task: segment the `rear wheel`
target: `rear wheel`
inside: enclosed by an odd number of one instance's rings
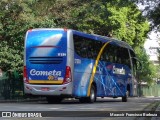
[[[96,91],[94,86],[92,84],[90,92],[90,96],[87,98],[89,103],[92,103],[96,101]]]
[[[129,97],[130,95],[130,93],[127,89],[126,96]]]
[[[125,95],[125,96],[122,97],[122,102],[127,102],[128,94],[128,90]]]
[[[128,83],[127,88],[127,97],[131,96],[130,95],[130,85]]]
[[[92,85],[91,89],[90,90],[90,96],[88,97],[83,97],[78,100],[82,103],[92,103],[96,101],[96,90],[94,86]]]
[[[47,97],[46,98],[48,103],[51,104],[55,103],[59,103],[64,99],[61,97],[57,97],[49,96]]]
[[[81,97],[83,98],[79,98],[79,101],[82,103],[87,103],[87,98],[85,97]]]

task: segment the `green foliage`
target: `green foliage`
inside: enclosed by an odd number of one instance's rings
[[[160,29],[160,21],[159,16],[160,18],[160,11],[159,13],[160,9],[160,1],[158,0],[133,0],[131,1],[138,3],[136,4],[141,4],[145,7],[143,11],[144,14],[146,18],[148,18],[151,22],[150,21],[151,29],[157,30],[159,33]]]
[[[30,5],[35,3],[34,0],[27,1],[15,0],[17,1],[11,0],[4,0],[0,2],[0,47],[0,67],[1,67],[3,71],[17,71],[21,74],[22,73],[23,59],[23,53],[24,39],[26,31],[31,28],[44,27],[54,27],[55,23],[54,25],[53,21],[45,17],[40,17],[42,18],[37,17],[36,15],[32,13],[32,8],[31,10]]]
[[[131,0],[86,0],[26,0],[1,0],[0,5],[0,48],[1,46],[0,53],[0,66],[3,71],[17,71],[22,74],[23,60],[23,53],[24,39],[26,31],[31,28],[48,27],[65,27],[82,31],[90,33],[103,35],[108,36],[112,36],[118,39],[125,41],[135,48],[140,48],[144,43],[148,33],[149,29],[149,25],[146,19],[142,15],[141,11],[137,7]],[[145,61],[144,62],[144,66],[149,66],[143,70],[143,74],[145,77],[145,72],[149,77],[145,80],[149,80],[153,75],[152,71],[150,71],[153,67],[148,64],[148,58],[141,55],[138,50],[136,50],[141,60]]]
[[[149,61],[149,57],[146,53],[145,50],[137,48],[136,47],[137,54],[139,58],[140,62],[141,60],[142,66],[142,71],[138,71],[139,73],[138,72],[139,76],[139,80],[146,82],[150,85],[153,83],[153,78],[156,78],[157,77],[156,72],[157,74],[157,68],[153,63]]]
[[[131,2],[127,0],[116,0],[112,1],[108,0],[98,0],[100,1],[95,0],[89,1],[90,0],[86,1],[79,0],[79,1],[73,3],[66,1],[66,3],[61,6],[56,5],[56,6],[53,5],[51,9],[54,10],[53,12],[53,16],[56,16],[56,20],[62,24],[59,24],[60,27],[66,26],[66,27],[75,29],[89,33],[96,34],[105,35],[103,36],[108,36],[111,34],[116,38],[125,41],[134,47],[137,46],[143,46],[146,37],[149,30],[149,25],[146,19],[142,16],[141,12],[137,7],[136,5]],[[59,15],[55,14],[58,13],[55,11],[60,11],[62,13]],[[75,5],[79,3],[81,3],[79,6]],[[62,9],[67,8],[64,10]]]
[[[159,32],[160,30],[160,18],[159,20],[160,16],[160,11],[159,13],[160,9],[160,1],[159,3],[156,8],[155,6],[155,9],[154,9],[150,11],[149,11],[148,15],[150,20],[153,22],[152,27],[156,28]]]

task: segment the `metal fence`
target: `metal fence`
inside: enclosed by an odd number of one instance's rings
[[[12,72],[9,73],[3,72],[3,76],[0,77],[0,99],[6,99],[4,100],[11,99],[21,99],[23,96],[23,81],[22,76],[18,75],[18,73],[14,72],[10,73]]]
[[[157,84],[152,86],[142,85],[141,88],[141,92],[142,96],[156,96],[154,97],[160,96],[160,84]]]

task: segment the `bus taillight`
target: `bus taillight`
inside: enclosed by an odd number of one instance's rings
[[[71,72],[71,68],[68,66],[66,66],[66,72],[65,77],[63,83],[64,84],[66,84],[72,81]]]
[[[29,29],[28,32],[31,32],[32,30],[33,29]]]
[[[67,32],[67,28],[64,28],[64,31]]]
[[[23,77],[24,83],[29,83],[29,82],[27,74],[27,70],[26,66],[24,66],[23,73]]]

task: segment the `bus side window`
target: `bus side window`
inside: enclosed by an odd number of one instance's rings
[[[86,53],[87,51],[87,58],[93,58],[93,54],[92,53],[93,49],[92,46],[92,42],[89,40],[87,44],[88,47]]]
[[[126,65],[130,68],[131,67],[130,62],[129,53],[127,48],[121,48],[121,60],[122,60],[121,64],[125,64]]]
[[[111,50],[110,44],[108,44],[107,47],[105,47],[101,56],[101,60],[105,61],[106,62],[111,62],[113,58],[112,59]]]
[[[94,44],[94,58],[96,59],[103,45],[103,43],[99,41],[95,41]],[[100,59],[101,61],[101,57],[100,55]]]
[[[82,37],[75,35],[73,36],[74,42],[75,51],[79,56],[84,57],[88,56],[86,54],[86,48],[84,39]]]
[[[91,44],[91,49],[90,53],[92,57],[92,59],[96,59],[95,48],[94,49],[95,44],[95,41],[94,40]]]
[[[94,40],[89,38],[83,37],[77,35],[73,35],[74,42],[75,52],[80,56],[84,58],[94,59],[94,61],[97,57],[102,46],[102,42]]]
[[[83,38],[83,43],[82,48],[84,48],[84,50],[82,52],[84,58],[88,58],[88,54],[89,48],[88,43],[86,39],[87,38]]]
[[[110,44],[108,47],[109,61],[115,63],[117,58],[116,53],[117,55],[116,51],[117,53],[116,47],[114,45]]]
[[[136,56],[134,52],[130,50],[131,57],[132,59],[133,67],[134,71],[138,70],[136,69],[138,68],[136,59],[133,59],[133,58],[137,57]]]

